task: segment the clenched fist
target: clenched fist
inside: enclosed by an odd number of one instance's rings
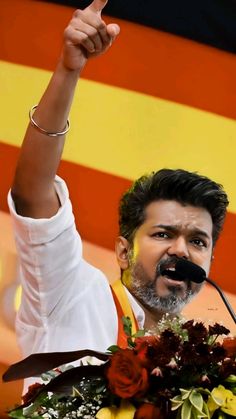
[[[85,10],[76,10],[71,20],[64,33],[64,45],[62,55],[62,62],[67,69],[74,70],[81,70],[85,64],[88,58],[97,56],[105,52],[111,45],[121,30],[117,24],[107,24],[102,20],[101,13],[107,2],[107,0],[94,0]]]

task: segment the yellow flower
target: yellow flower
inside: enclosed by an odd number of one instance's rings
[[[221,385],[217,386],[219,387],[213,389],[210,396],[209,397],[207,404],[211,417],[215,411],[215,410],[219,409],[225,413],[229,415],[234,416],[236,417],[236,397],[232,392]]]
[[[100,409],[96,415],[96,419],[133,419],[134,417],[135,410],[136,410],[133,405],[128,402],[124,400],[122,400],[119,408],[115,407],[107,407]]]

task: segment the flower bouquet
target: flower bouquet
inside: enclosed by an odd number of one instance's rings
[[[128,419],[193,419],[210,418],[227,419],[236,417],[236,339],[227,337],[229,330],[218,324],[206,327],[202,322],[186,321],[176,318],[171,320],[168,316],[159,322],[155,334],[138,331],[134,336],[129,318],[123,317],[124,330],[127,336],[127,348],[123,349],[115,345],[110,347],[106,354],[88,350],[63,353],[35,354],[9,368],[2,378],[6,381],[42,374],[43,384],[38,383],[30,386],[28,393],[23,398],[23,404],[10,411],[9,418],[39,418]],[[77,367],[55,368],[59,366],[86,356],[93,356],[104,362],[99,365],[92,365],[84,361]]]

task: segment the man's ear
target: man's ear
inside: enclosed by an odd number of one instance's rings
[[[118,236],[115,243],[115,249],[117,260],[119,265],[122,270],[126,270],[129,266],[129,262],[128,253],[130,246],[130,244],[127,239],[122,236]]]

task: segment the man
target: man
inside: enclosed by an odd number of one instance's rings
[[[20,274],[23,288],[22,303],[17,319],[17,330],[24,356],[37,352],[62,351],[89,348],[102,351],[116,342],[122,343],[122,333],[119,320],[122,314],[130,314],[139,327],[152,328],[164,313],[178,314],[186,303],[199,291],[200,286],[191,282],[191,278],[184,282],[173,280],[168,276],[168,270],[174,270],[177,259],[185,258],[199,265],[209,272],[214,246],[222,227],[228,202],[226,194],[218,184],[204,177],[181,170],[163,170],[138,180],[122,199],[120,209],[120,235],[116,241],[116,253],[124,286],[118,280],[112,290],[102,272],[90,265],[83,259],[81,239],[76,229],[66,186],[60,178],[55,178],[62,151],[68,124],[67,120],[75,88],[82,70],[88,60],[107,51],[119,33],[119,27],[115,24],[106,25],[100,16],[107,0],[94,0],[84,11],[77,10],[65,31],[63,50],[54,74],[36,110],[30,114],[31,122],[28,127],[23,144],[9,201],[13,218],[20,263]],[[161,275],[162,268],[167,269],[167,275]]]

